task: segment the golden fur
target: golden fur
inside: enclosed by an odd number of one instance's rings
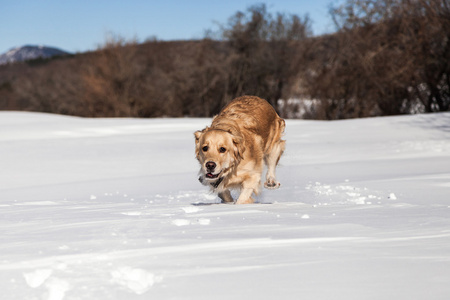
[[[236,204],[254,203],[253,194],[258,195],[264,164],[268,167],[264,187],[274,190],[280,186],[275,177],[275,169],[285,148],[285,141],[280,139],[286,126],[284,120],[279,117],[271,105],[263,99],[253,96],[243,96],[232,100],[213,120],[211,126],[195,133],[195,150],[196,156],[201,166],[199,179],[203,184],[208,185],[217,193],[223,202],[234,202],[229,189],[240,189],[240,194]]]

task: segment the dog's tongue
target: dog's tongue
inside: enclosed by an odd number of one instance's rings
[[[208,173],[207,172],[206,177],[210,178],[214,178],[217,176],[212,174],[212,173]]]

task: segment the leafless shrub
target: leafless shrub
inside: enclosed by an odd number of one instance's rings
[[[309,16],[302,18],[295,15],[278,14],[274,16],[268,13],[265,5],[257,5],[249,8],[246,13],[238,12],[230,19],[228,25],[222,28],[222,35],[231,51],[229,59],[230,71],[228,82],[228,92],[231,98],[244,94],[257,95],[266,98],[275,108],[278,99],[289,97],[292,76],[298,72],[297,65],[293,64],[298,44],[311,35]]]
[[[450,103],[448,77],[450,69],[449,51],[450,23],[449,3],[445,0],[417,0],[407,1],[385,0],[349,0],[342,6],[332,10],[332,16],[340,31],[336,34],[311,40],[310,51],[306,50],[306,57],[312,61],[307,70],[299,76],[307,85],[306,90],[309,95],[321,100],[323,113],[321,117],[328,119],[409,113],[417,110],[417,102],[422,103],[424,112],[448,111]]]

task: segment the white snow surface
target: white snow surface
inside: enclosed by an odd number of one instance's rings
[[[193,132],[209,124],[211,119],[87,119],[47,114],[16,112],[0,112],[0,288],[3,299],[249,299],[406,299],[450,299],[450,113],[324,122],[316,121],[288,120],[286,132],[287,148],[277,171],[281,186],[278,190],[263,190],[253,205],[218,204],[220,200],[197,181],[198,163],[195,159]]]

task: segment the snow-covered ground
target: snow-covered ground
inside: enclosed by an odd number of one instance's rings
[[[198,164],[194,157],[193,132],[210,123],[207,119],[89,119],[34,113],[0,112],[0,283],[1,299],[280,299],[406,299],[450,299],[450,113],[327,122],[311,121],[287,121],[287,148],[277,172],[282,188],[274,191],[264,190],[254,205],[223,205],[197,181]]]

